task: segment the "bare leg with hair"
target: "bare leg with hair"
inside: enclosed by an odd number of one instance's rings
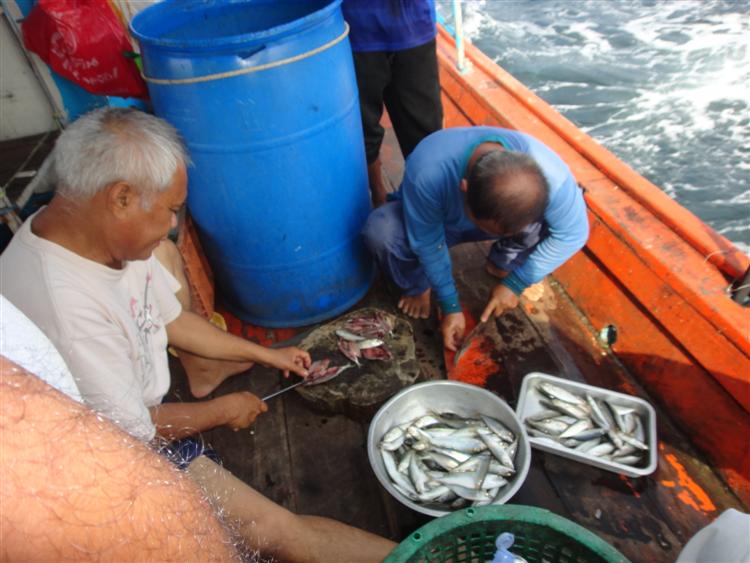
[[[213,391],[227,378],[248,370],[253,366],[253,362],[239,362],[207,358],[193,354],[184,350],[178,350],[178,356],[186,372],[191,393],[194,397],[199,398],[205,397]],[[169,240],[164,240],[153,253],[160,262],[179,282],[181,287],[176,296],[182,305],[183,310],[191,310],[191,301],[189,285],[185,275],[183,261],[175,244]]]
[[[72,400],[5,358],[0,357],[0,466],[0,561],[70,561],[79,560],[142,561],[185,561],[197,559],[209,561],[239,561],[229,535],[194,482],[149,448],[85,406]]]
[[[189,465],[187,474],[197,482],[217,509],[223,513],[230,527],[234,527],[250,549],[258,550],[262,556],[272,556],[282,561],[338,563],[378,562],[383,560],[395,546],[394,542],[373,534],[327,518],[312,516],[297,515],[266,498],[220,466],[202,455]]]

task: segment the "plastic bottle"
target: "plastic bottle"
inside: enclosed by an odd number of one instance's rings
[[[515,538],[512,533],[504,532],[498,536],[495,543],[497,550],[492,560],[486,563],[527,563],[525,559],[510,552],[509,548],[513,545]]]

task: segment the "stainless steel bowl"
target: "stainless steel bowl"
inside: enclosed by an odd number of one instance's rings
[[[502,504],[508,501],[523,484],[529,469],[531,452],[527,434],[513,410],[501,399],[489,391],[473,385],[451,381],[434,381],[414,385],[402,390],[382,406],[371,421],[368,434],[368,454],[370,463],[378,479],[385,489],[401,503],[416,511],[429,515],[439,517],[451,512],[420,505],[405,497],[394,488],[387,474],[378,446],[384,434],[393,427],[430,412],[441,412],[450,411],[462,416],[473,417],[482,414],[493,417],[505,424],[518,437],[519,443],[515,461],[517,472],[495,500],[494,504]]]

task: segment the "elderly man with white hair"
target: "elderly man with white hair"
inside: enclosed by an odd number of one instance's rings
[[[70,125],[60,136],[53,152],[57,191],[51,203],[26,221],[0,259],[1,292],[48,336],[68,364],[84,402],[134,436],[148,442],[158,435],[170,441],[221,425],[237,429],[248,427],[267,406],[249,392],[232,393],[201,402],[160,404],[171,383],[166,352],[168,343],[197,357],[230,362],[231,367],[212,374],[187,372],[194,395],[207,395],[227,377],[257,363],[305,376],[311,360],[307,353],[296,348],[269,349],[224,332],[182,306],[175,294],[180,284],[152,254],[166,239],[186,198],[188,157],[176,131],[166,122],[136,110],[108,108],[91,112]],[[263,497],[201,454],[186,469],[229,518],[237,520],[241,535],[254,547],[284,560],[361,561],[382,559],[394,545],[390,541],[324,518],[294,515]]]
[[[236,362],[235,373],[246,370],[252,361],[305,375],[310,359],[307,353],[295,348],[269,349],[218,330],[199,316],[183,308],[175,296],[179,282],[152,256],[174,226],[187,194],[187,156],[175,130],[165,122],[136,110],[110,109],[90,113],[71,125],[60,137],[53,152],[57,191],[51,203],[26,221],[1,258],[3,293],[50,337],[67,362],[88,405],[112,419],[132,434],[148,442],[157,432],[170,440],[225,424],[236,429],[247,427],[266,406],[249,393],[234,393],[199,403],[159,404],[169,388],[170,379],[166,352],[167,340],[172,345],[202,357]],[[205,396],[229,375],[224,371],[211,382],[201,381],[199,396]]]

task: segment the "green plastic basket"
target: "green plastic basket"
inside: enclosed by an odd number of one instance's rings
[[[414,532],[397,546],[386,559],[385,563],[439,562],[444,563],[483,563],[492,560],[496,550],[495,543],[497,536],[503,532],[514,533],[515,541],[510,551],[523,557],[530,563],[600,563],[629,563],[628,559],[610,545],[589,531],[571,521],[540,508],[516,505],[492,505],[465,509],[432,521]]]

